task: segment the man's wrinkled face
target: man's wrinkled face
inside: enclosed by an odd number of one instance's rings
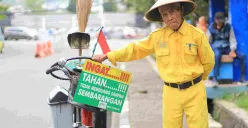
[[[174,3],[172,4],[171,4],[159,7],[159,11],[163,20],[168,26],[169,27],[174,30],[178,30],[180,26],[182,21],[183,7],[179,5],[181,4],[179,3]]]

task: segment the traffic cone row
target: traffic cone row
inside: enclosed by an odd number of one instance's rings
[[[46,41],[48,42],[39,42],[36,44],[36,48],[35,57],[37,58],[41,58],[52,55],[53,53],[54,55],[54,50],[53,50],[51,41]]]

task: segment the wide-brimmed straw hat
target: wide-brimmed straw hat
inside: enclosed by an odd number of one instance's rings
[[[189,14],[193,11],[194,11],[195,7],[196,7],[195,3],[190,0],[158,0],[145,15],[146,19],[150,20],[151,21],[162,21],[162,19],[159,11],[158,8],[162,6],[171,4],[176,3],[182,3],[180,4],[185,7],[184,8],[183,16],[185,16]]]

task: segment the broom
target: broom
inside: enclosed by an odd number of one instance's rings
[[[88,17],[90,13],[92,4],[92,0],[77,0],[77,16],[78,20],[79,32],[85,32],[86,27],[88,22]],[[82,118],[81,119],[83,124],[87,126],[92,126],[92,113],[90,111],[83,109],[81,111]],[[80,44],[79,49],[79,56],[82,56],[82,43],[78,43]],[[79,61],[81,61],[80,59]]]
[[[79,32],[85,32],[86,27],[88,22],[88,17],[91,11],[92,4],[92,0],[77,0],[77,16],[78,20]],[[82,45],[80,42],[79,55],[80,56],[82,56]]]

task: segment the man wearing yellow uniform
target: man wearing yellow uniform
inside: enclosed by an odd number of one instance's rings
[[[164,81],[163,94],[163,128],[182,128],[183,113],[186,113],[187,124],[188,128],[208,128],[208,114],[206,96],[206,91],[203,80],[207,80],[208,76],[214,65],[214,54],[209,44],[207,37],[202,31],[187,23],[183,18],[183,17],[192,12],[195,8],[195,3],[189,0],[158,0],[145,15],[148,20],[164,22],[167,26],[156,30],[144,39],[130,44],[126,47],[115,51],[110,52],[104,55],[97,55],[93,57],[94,61],[101,62],[107,59],[116,66],[116,62],[125,62],[140,59],[154,53],[156,57],[156,63],[161,77]]]

